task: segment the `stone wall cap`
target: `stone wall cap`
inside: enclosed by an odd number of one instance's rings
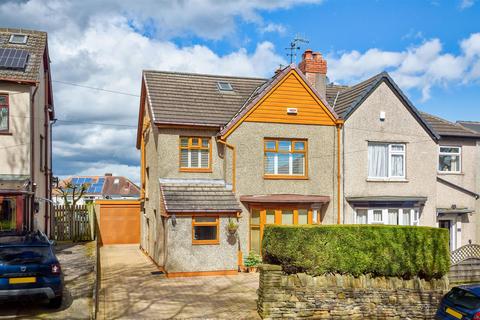
[[[257,267],[261,270],[268,271],[282,271],[282,266],[280,265],[266,264],[262,264]]]

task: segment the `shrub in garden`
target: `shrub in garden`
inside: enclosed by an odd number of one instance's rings
[[[410,279],[416,276],[427,279],[440,278],[449,271],[450,256],[448,238],[448,231],[444,229],[424,227],[364,225],[289,226],[278,226],[270,225],[265,228],[262,247],[263,259],[264,263],[280,264],[285,272],[290,273],[304,272],[313,275],[318,275],[330,273],[350,274],[356,276],[363,274],[371,274],[375,276],[394,276]]]

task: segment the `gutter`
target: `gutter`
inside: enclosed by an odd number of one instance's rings
[[[235,193],[236,189],[236,151],[235,146],[232,145],[221,139],[217,139],[218,142],[224,145],[228,148],[232,150],[232,192]]]

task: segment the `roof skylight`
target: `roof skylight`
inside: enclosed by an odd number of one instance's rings
[[[23,34],[12,34],[10,37],[9,42],[15,44],[26,44],[27,42],[28,36]]]
[[[217,82],[218,87],[220,91],[233,91],[233,89],[230,83],[228,82],[221,81]]]

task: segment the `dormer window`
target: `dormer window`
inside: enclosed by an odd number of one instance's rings
[[[220,91],[233,91],[233,89],[230,83],[228,82],[221,81],[217,82],[218,87]]]
[[[13,44],[26,44],[27,42],[28,36],[23,34],[12,34],[10,37],[9,42]]]

